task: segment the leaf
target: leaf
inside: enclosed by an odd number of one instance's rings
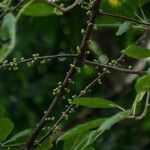
[[[138,92],[135,99],[133,104],[132,107],[133,114],[134,116],[136,112],[137,104],[141,101],[142,101],[143,98],[146,93],[147,92]]]
[[[70,149],[71,150],[72,147],[75,142],[76,144],[76,142],[80,137],[81,135],[79,134],[75,136],[73,136],[73,137],[66,140],[64,140],[63,149],[63,150],[67,150]],[[86,133],[82,133],[82,136],[84,134]]]
[[[81,134],[86,132],[90,130],[91,129],[98,127],[107,119],[104,118],[100,118],[102,119],[98,119],[82,124],[77,126],[67,132],[61,136],[59,137],[57,141],[69,139],[75,136],[78,136],[80,132],[80,134]]]
[[[129,30],[131,23],[127,22],[124,22],[124,23],[120,25],[118,31],[116,32],[116,36],[119,36],[123,34]]]
[[[15,125],[11,122],[13,121],[11,121],[7,118],[1,118],[0,121],[0,142],[4,141],[11,132],[13,130],[14,126]]]
[[[86,148],[94,142],[102,133],[103,132],[97,132],[99,131],[95,130],[94,131],[87,133],[84,134],[77,139],[76,140],[74,143],[73,145],[72,143],[71,150],[85,150],[85,148]],[[67,150],[66,148],[65,150]]]
[[[138,58],[143,58],[150,57],[150,50],[139,46],[133,44],[133,45],[128,46],[130,47],[126,47],[128,48],[124,50],[125,54],[130,57],[140,59]]]
[[[150,74],[143,76],[140,78],[139,77],[135,85],[135,90],[136,88],[137,93],[136,97],[132,106],[133,113],[133,117],[135,115],[136,111],[137,104],[142,100],[147,91],[150,91]]]
[[[87,97],[83,98],[78,98],[74,99],[73,104],[75,104],[87,107],[94,108],[116,108],[114,107],[118,108],[119,107],[120,109],[120,106],[119,106],[113,102],[105,99],[99,98],[90,98]]]
[[[27,129],[23,131],[18,133],[5,142],[2,144],[6,144],[16,141],[18,139],[31,133],[32,130],[31,129]]]
[[[23,7],[25,8],[23,8],[21,13],[28,16],[39,17],[47,16],[50,15],[55,14],[54,11],[53,7],[52,7],[41,1],[33,0],[35,1],[30,2],[32,1],[30,1]]]
[[[128,118],[130,112],[128,111],[124,112],[120,112],[110,118],[107,119],[97,130],[93,131],[91,131],[89,135],[88,134],[86,139],[85,140],[87,141],[82,142],[83,144],[82,143],[83,148],[86,148],[87,147],[95,141],[101,134],[107,130],[109,130],[112,126],[118,122],[119,122],[124,119],[127,118]]]
[[[130,113],[130,111],[122,111],[124,112],[120,112],[110,118],[109,118],[99,127],[100,128],[96,130],[101,131],[103,132],[110,129],[112,126],[118,122],[119,122],[124,119],[127,118],[128,118],[128,117]]]
[[[109,129],[115,124],[126,118],[128,118],[130,111],[125,111],[127,112],[120,112],[110,118],[106,119],[103,123],[99,128],[88,133],[85,133],[82,135],[79,134],[78,138],[74,139],[74,144],[73,142],[71,148],[68,149],[72,150],[86,150],[84,149],[90,146],[88,145],[90,145],[104,132]],[[63,149],[66,150],[67,150],[67,149]]]
[[[135,85],[135,88],[137,92],[148,91],[150,91],[150,74],[143,76],[139,78],[138,79]]]
[[[0,50],[0,62],[2,62],[12,51],[15,45],[16,37],[16,20],[15,16],[11,13],[9,13],[4,17],[4,21],[2,23],[0,30],[0,38],[1,40],[0,47],[1,45]]]

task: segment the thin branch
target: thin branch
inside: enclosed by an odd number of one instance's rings
[[[144,71],[137,71],[125,69],[116,67],[115,66],[105,65],[95,62],[86,60],[84,60],[84,63],[87,64],[95,66],[102,68],[106,68],[110,70],[114,70],[114,71],[126,73],[131,74],[138,74],[139,75],[150,74],[150,72]]]
[[[51,0],[43,0],[46,4],[50,5],[56,8],[62,12],[64,12],[64,9],[60,6],[55,3],[50,1]]]
[[[31,137],[30,138],[28,143],[27,144],[25,149],[28,150],[32,150],[33,148],[34,142],[36,138],[44,126],[46,122],[46,118],[50,116],[57,105],[64,95],[65,94],[65,90],[68,86],[70,83],[69,84],[69,79],[71,79],[74,75],[76,72],[76,66],[80,66],[82,63],[82,59],[84,58],[86,50],[87,44],[88,42],[93,29],[93,25],[95,22],[96,16],[97,18],[99,8],[100,0],[96,0],[93,5],[92,11],[92,15],[90,16],[89,23],[87,25],[86,32],[85,30],[84,36],[82,42],[80,46],[80,50],[77,55],[77,56],[74,61],[73,65],[72,65],[67,73],[65,78],[62,84],[62,86],[59,92],[53,100],[51,104],[46,112],[46,113],[38,124],[36,128],[34,129]]]
[[[81,4],[83,0],[75,0],[75,2],[71,5],[65,8],[64,7],[64,12],[68,12],[69,11],[79,4]]]
[[[24,64],[24,63],[31,62],[31,61],[36,59],[36,61],[47,60],[54,58],[62,58],[66,57],[66,58],[70,57],[74,57],[73,58],[77,56],[76,54],[60,54],[56,55],[51,55],[43,56],[39,56],[35,58],[34,57],[21,60],[16,62],[18,66],[19,65]],[[4,68],[11,67],[11,63],[5,63],[7,64],[3,63],[5,64],[0,65],[0,69]]]
[[[100,63],[96,63],[96,62],[83,59],[83,63],[86,64],[94,66],[97,66],[101,68],[106,68],[110,70],[116,71],[122,73],[135,74],[139,75],[148,74],[150,73],[146,71],[136,71],[127,69],[119,68],[114,66],[101,64]],[[57,54],[59,55],[54,55],[40,56],[36,57],[36,62],[37,61],[47,60],[57,58],[66,58],[64,57],[69,58],[67,57],[71,58],[70,57],[76,58],[77,56],[77,54]],[[24,60],[18,61],[16,62],[18,66],[19,65],[26,63],[31,62],[33,61],[31,60],[35,60],[35,58],[31,57],[33,58],[22,59]],[[4,64],[0,65],[0,69],[10,67],[13,65],[10,63],[6,63],[8,64]],[[118,62],[121,58],[120,56],[119,59],[117,60]]]
[[[76,1],[69,6],[65,8],[64,8],[49,0],[42,0],[49,5],[50,5],[56,8],[62,12],[64,13],[69,11],[75,7],[83,1],[81,0],[74,0]]]
[[[102,64],[91,61],[85,60],[83,58],[83,62],[86,64],[97,66],[102,68],[106,68],[110,70],[121,72],[131,74],[135,74],[140,75],[145,74],[149,74],[149,72],[145,71],[136,71],[120,68],[114,66],[108,65],[106,65]],[[78,56],[76,55],[78,54],[56,54],[58,55],[54,55],[40,56],[36,57],[36,61],[47,60],[54,58],[73,57],[73,58]],[[35,59],[33,57],[31,58],[24,59],[20,61],[15,62],[18,64],[16,65],[19,65],[25,63],[30,62]],[[10,63],[6,63],[8,64],[4,64],[0,65],[0,69],[4,68],[11,67],[12,64]],[[122,58],[123,58],[124,54],[120,56],[117,60],[118,63]]]
[[[146,26],[150,27],[150,24],[145,22],[140,21],[130,18],[129,18],[125,16],[118,15],[104,12],[100,11],[99,10],[99,15],[103,15],[112,17],[124,20],[134,23],[140,24]]]

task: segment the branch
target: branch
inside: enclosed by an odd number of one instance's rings
[[[116,71],[121,73],[122,71],[122,73],[133,74],[141,75],[145,74],[149,74],[149,72],[145,71],[136,71],[127,69],[119,68],[114,66],[101,64],[96,62],[83,59],[82,60],[84,64],[86,64],[94,66],[97,66],[101,68],[108,68],[106,69]],[[36,58],[36,61],[46,60],[57,58],[69,57],[69,58],[71,57],[76,58],[77,56],[77,54],[59,54],[57,55],[51,55],[43,56],[39,56],[35,58],[34,57],[21,60],[22,61],[17,61],[16,64],[19,65],[30,62],[35,61]],[[5,63],[1,65],[0,64],[0,69],[10,67],[12,67],[12,62],[6,64]],[[118,61],[122,58],[120,57],[117,61]]]
[[[81,4],[82,0],[74,0],[76,1],[69,6],[65,8],[64,8],[49,0],[42,0],[49,5],[53,6],[59,10],[64,13],[69,11],[79,4],[80,2]]]
[[[99,67],[102,68],[107,68],[109,70],[118,71],[116,72],[131,74],[135,74],[140,75],[149,74],[149,72],[145,71],[138,71],[126,69],[120,68],[114,66],[101,64],[96,62],[83,59],[82,60],[84,64],[86,64]],[[51,55],[43,56],[39,56],[35,58],[34,57],[21,60],[22,61],[17,61],[16,64],[19,65],[30,62],[35,61],[36,58],[36,61],[46,60],[57,58],[69,57],[69,58],[71,57],[76,58],[77,56],[77,54],[59,54],[57,55]],[[12,67],[12,62],[10,62],[5,64],[0,65],[0,69],[10,67]],[[117,63],[121,58],[120,56],[119,59],[118,58]]]
[[[82,59],[84,58],[88,41],[93,29],[93,25],[97,16],[98,13],[100,0],[96,0],[93,5],[92,11],[92,15],[90,16],[89,23],[87,25],[86,32],[85,30],[84,36],[82,42],[80,46],[80,50],[77,54],[77,56],[74,61],[73,65],[72,65],[67,73],[65,78],[63,82],[59,92],[53,100],[51,104],[46,112],[46,113],[38,124],[36,128],[34,129],[31,137],[30,138],[28,143],[27,144],[25,149],[28,150],[32,150],[33,148],[34,142],[39,133],[42,129],[44,126],[46,122],[46,118],[50,116],[57,105],[64,95],[65,94],[65,90],[68,86],[70,82],[69,81],[74,75],[76,72],[76,66],[80,66],[82,63]]]
[[[99,11],[99,15],[103,15],[112,17],[124,20],[134,23],[141,24],[145,26],[146,26],[150,27],[150,24],[145,22],[139,21],[131,18],[127,18],[129,17],[119,15],[107,13],[105,12]]]
[[[59,58],[68,57],[66,58],[70,57],[74,57],[73,58],[78,56],[75,54],[57,54],[59,55],[54,55],[40,56],[34,58],[34,57],[21,60],[16,62],[17,65],[19,65],[30,62],[35,61],[36,58],[36,61],[47,60],[54,58]],[[8,62],[10,63],[3,63],[1,66],[0,64],[0,69],[10,67],[12,67],[12,62]]]
[[[126,69],[115,67],[116,66],[104,65],[96,62],[85,60],[84,59],[84,63],[87,64],[95,66],[102,68],[107,68],[107,69],[116,71],[130,74],[138,74],[139,75],[150,74],[150,72],[144,71],[137,71]]]
[[[75,2],[71,5],[65,8],[64,7],[64,12],[70,11],[72,9],[79,4],[82,3],[82,0],[75,0]]]

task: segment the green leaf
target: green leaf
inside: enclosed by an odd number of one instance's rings
[[[100,128],[96,130],[101,131],[103,132],[110,129],[112,126],[118,122],[119,122],[124,119],[129,117],[130,111],[123,111],[125,112],[120,112],[110,118],[109,118],[99,127]]]
[[[81,148],[83,149],[87,147],[95,141],[101,134],[107,130],[108,130],[115,124],[126,118],[128,118],[130,111],[125,111],[127,112],[120,112],[110,118],[107,119],[97,130],[93,131],[92,130],[88,136],[87,134],[87,138],[86,136],[84,143],[82,140],[82,143],[80,147]]]
[[[2,144],[7,144],[13,142],[14,142],[20,138],[22,137],[30,134],[32,130],[31,129],[27,129],[23,131],[18,133],[5,142]]]
[[[133,114],[134,116],[136,112],[137,104],[141,101],[142,101],[143,98],[146,93],[147,92],[138,92],[135,99],[133,104],[132,107]]]
[[[128,48],[124,50],[125,54],[130,57],[139,59],[142,58],[150,57],[150,50],[139,46],[132,44],[134,45],[130,45],[129,47],[126,47]]]
[[[135,85],[135,88],[137,92],[148,91],[150,91],[150,74],[143,76],[139,78],[138,79]]]
[[[99,131],[95,130],[94,131],[87,133],[84,134],[79,136],[72,145],[70,149],[73,150],[85,150],[85,148],[86,148],[94,142],[102,133],[103,132],[97,132]],[[68,149],[63,149],[66,150]]]
[[[99,128],[88,133],[80,134],[79,135],[75,140],[74,138],[74,144],[73,141],[71,145],[70,143],[71,147],[71,148],[68,149],[74,150],[86,150],[84,149],[90,146],[88,145],[90,145],[104,132],[109,129],[115,124],[126,118],[128,118],[130,111],[125,111],[127,112],[119,112],[119,113],[115,115],[110,118],[106,119],[103,123]],[[66,150],[67,150],[67,149],[63,149]],[[70,142],[70,139],[69,140]]]
[[[78,136],[80,132],[80,134],[81,134],[86,132],[90,130],[91,129],[98,127],[107,119],[104,118],[100,118],[102,119],[98,119],[82,124],[77,126],[67,132],[58,138],[58,141],[63,140],[69,139],[75,136]]]
[[[28,16],[39,17],[46,16],[50,15],[55,14],[54,11],[53,7],[52,7],[49,5],[48,5],[42,1],[36,0],[35,0],[31,2],[30,1],[26,4],[22,10],[22,11],[21,13]]]
[[[74,99],[73,104],[75,104],[87,107],[94,108],[120,108],[120,106],[119,106],[113,102],[105,99],[99,98],[90,98],[87,97],[83,98],[78,98]]]
[[[135,115],[137,106],[138,103],[143,100],[143,98],[146,93],[146,92],[150,91],[150,74],[143,76],[139,78],[138,79],[135,85],[135,90],[136,88],[137,93],[136,97],[132,106],[133,116]]]
[[[67,150],[72,148],[73,144],[81,137],[79,136],[83,137],[79,134],[78,135],[71,137],[73,138],[67,139],[65,140],[63,146],[63,150]],[[84,134],[86,133],[82,133],[82,135]]]
[[[9,13],[4,17],[4,21],[3,21],[1,26],[0,29],[0,41],[1,39],[0,48],[0,62],[2,62],[12,51],[15,45],[16,37],[16,19],[14,15],[10,13]]]
[[[119,36],[123,34],[129,30],[131,23],[127,22],[124,22],[124,23],[120,25],[118,31],[116,32],[116,36]]]
[[[14,126],[15,125],[11,122],[13,121],[11,121],[7,118],[1,118],[0,121],[0,142],[4,141],[11,132],[13,130]]]

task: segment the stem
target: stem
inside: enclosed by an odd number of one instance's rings
[[[108,13],[100,11],[99,14],[100,15],[104,15],[116,18],[122,19],[133,23],[142,24],[142,25],[150,27],[150,24],[145,22],[139,21],[131,18],[127,18],[129,17],[119,15],[113,14]]]
[[[107,69],[116,71],[130,74],[136,74],[141,75],[146,74],[150,74],[149,72],[145,71],[137,71],[125,69],[119,68],[114,66],[106,65],[101,64],[96,62],[85,60],[84,59],[84,63],[87,64],[95,66],[102,68],[107,68]]]
[[[133,74],[141,75],[145,74],[149,74],[149,72],[145,71],[137,71],[131,70],[120,68],[114,66],[101,64],[100,63],[96,63],[96,62],[83,59],[83,63],[88,65],[97,66],[101,68],[106,68],[110,70],[116,71],[124,73]],[[71,57],[75,58],[78,56],[75,54],[60,54],[56,55],[52,55],[42,56],[36,57],[36,61],[44,60],[48,60],[53,58],[54,60],[54,58]],[[19,65],[23,64],[25,63],[30,62],[35,59],[33,58],[29,58],[16,62],[18,66]],[[8,67],[11,67],[11,65],[9,62],[8,64],[4,64],[0,65],[0,69]],[[123,58],[121,56],[117,61],[117,62]]]
[[[75,7],[80,3],[82,3],[82,0],[75,0],[74,3],[73,3],[69,6],[65,8],[63,8],[55,3],[48,0],[43,0],[46,4],[50,5],[56,8],[62,12],[64,13],[69,11],[73,9]]]
[[[75,54],[59,54],[57,55],[52,55],[42,56],[36,57],[36,61],[44,60],[48,60],[53,58],[54,59],[55,58],[59,58],[68,57],[66,58],[71,57],[77,57],[77,55]],[[26,58],[28,59],[24,59],[15,63],[19,64],[18,65],[24,64],[25,63],[30,62],[35,59],[33,58]],[[0,69],[5,68],[11,66],[11,64],[9,63],[5,64],[0,65]]]

